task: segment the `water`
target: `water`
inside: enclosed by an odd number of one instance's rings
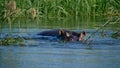
[[[1,68],[69,68],[67,67],[72,68],[92,68],[90,67],[94,68],[98,67],[99,68],[103,67],[104,68],[118,68],[120,67],[119,62],[120,62],[119,58],[120,58],[119,54],[119,50],[106,50],[96,49],[90,50],[82,48],[84,49],[72,49],[56,48],[47,48],[31,47],[3,47],[0,49],[1,51],[1,57],[0,55],[1,59],[0,64]]]
[[[110,35],[112,32],[111,30],[107,30],[105,33],[108,35],[104,37],[102,37],[100,32],[98,32],[93,36],[89,39],[87,43],[75,42],[61,43],[57,41],[43,40],[26,40],[26,45],[28,46],[0,46],[0,68],[102,68],[120,68],[120,53],[120,41],[119,37],[118,39],[111,38]],[[35,34],[41,31],[44,31],[44,29],[14,29],[13,32],[13,34],[17,34],[23,36],[30,36],[31,34]],[[90,30],[84,30],[88,33],[87,34],[86,38],[92,33],[96,30],[92,30],[88,29]],[[3,30],[4,35],[3,36],[7,33],[8,29],[3,29]],[[79,30],[75,30],[75,31],[80,32]]]

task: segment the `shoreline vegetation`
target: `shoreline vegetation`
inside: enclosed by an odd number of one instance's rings
[[[49,28],[60,28],[59,27],[59,26],[63,28],[67,28],[71,27],[75,28],[75,27],[79,28],[80,27],[85,26],[87,25],[83,22],[87,22],[88,27],[91,26],[91,27],[100,25],[104,24],[104,22],[108,21],[112,16],[113,20],[111,21],[111,25],[117,26],[120,25],[120,21],[114,22],[118,18],[120,18],[120,5],[119,7],[120,1],[118,0],[22,0],[24,1],[16,0],[1,0],[0,3],[0,9],[1,7],[0,16],[0,25],[1,30],[2,28],[7,26],[10,30],[11,31],[14,26],[14,23],[17,28],[22,28],[20,27],[24,25],[28,25],[32,24],[32,26],[34,25],[38,25],[42,28],[43,27],[49,26],[47,27],[48,29],[50,25],[51,26],[53,26]],[[28,26],[24,26],[25,28],[30,27]]]
[[[20,19],[27,19],[25,20],[29,19],[38,20],[41,18],[45,18],[47,19],[56,18],[60,19],[69,18],[74,18],[76,19],[80,17],[83,18],[89,19],[93,19],[93,20],[97,18],[98,17],[104,17],[106,21],[107,20],[111,17],[119,17],[120,15],[120,5],[119,7],[120,1],[118,0],[22,0],[24,1],[16,0],[1,0],[0,3],[1,12],[0,10],[1,21],[2,20],[1,22],[3,23],[7,22],[11,24],[11,23],[15,22],[19,21],[18,22],[22,20]]]

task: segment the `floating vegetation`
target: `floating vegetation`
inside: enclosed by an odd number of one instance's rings
[[[25,46],[24,39],[19,37],[15,38],[13,37],[5,37],[7,38],[0,39],[0,46],[4,45],[5,46],[14,45],[18,45]]]

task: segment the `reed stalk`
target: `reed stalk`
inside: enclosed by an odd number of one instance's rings
[[[62,17],[67,17],[72,16],[78,18],[76,17],[82,16],[80,17],[84,16],[85,18],[88,17],[94,17],[94,19],[96,15],[99,16],[103,15],[108,12],[110,11],[108,9],[112,8],[113,9],[119,11],[120,11],[119,8],[120,8],[119,4],[120,2],[117,0],[105,1],[107,0],[58,0],[60,1],[56,0],[37,0],[39,1],[26,0],[22,1],[18,0],[10,0],[7,4],[7,1],[5,6],[9,6],[8,9],[12,10],[16,10],[17,8],[17,6],[22,9],[26,9],[27,10],[31,8],[31,7],[35,7],[36,9],[32,9],[32,10],[36,10],[37,9],[38,15],[39,17],[39,14],[42,14],[47,17],[57,17],[55,16]],[[33,18],[35,15],[36,13],[35,12],[37,11],[34,11],[32,13],[34,12],[34,14],[31,15],[34,15]]]
[[[96,35],[94,34],[96,33],[100,30],[104,28],[104,27],[108,25],[112,22],[113,18],[111,17],[110,19],[101,26],[97,28],[94,32],[90,34],[86,40],[87,42],[92,36]],[[118,18],[113,22],[119,22],[120,20],[120,18]]]
[[[18,0],[1,0],[0,5],[1,10],[0,13],[0,19],[2,19],[2,23],[8,22],[8,18],[6,17],[10,17],[12,22],[13,23],[15,19],[19,20],[19,22],[23,22],[18,19],[21,18],[19,19],[23,19],[27,20],[31,18],[30,17],[34,18],[38,17],[39,18],[33,20],[39,22],[40,18],[44,18],[48,20],[48,19],[57,18],[57,19],[72,18],[78,20],[80,17],[82,22],[84,20],[88,21],[86,20],[90,21],[92,18],[95,22],[97,17],[106,17],[104,18],[110,17],[119,16],[120,14],[120,5],[119,7],[120,1],[118,0],[22,0],[24,1]],[[109,19],[105,19],[106,21]],[[30,8],[30,13],[29,11]],[[30,21],[25,21],[28,22]],[[15,22],[17,22],[16,20]],[[74,24],[73,22],[72,24]],[[62,24],[61,26],[63,26]]]

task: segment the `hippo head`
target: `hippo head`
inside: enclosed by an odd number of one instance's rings
[[[84,41],[85,39],[85,37],[86,33],[84,31],[79,34],[75,35],[74,35],[68,32],[65,32],[65,36],[64,34],[65,37],[65,40],[70,41]]]
[[[68,32],[63,30],[59,30],[59,36],[60,40],[71,41],[84,41],[85,39],[84,38],[86,34],[84,31],[79,34],[75,32],[70,33],[72,32]]]
[[[71,34],[70,33],[63,30],[59,30],[59,36],[60,40],[67,41],[72,41],[73,39]]]

